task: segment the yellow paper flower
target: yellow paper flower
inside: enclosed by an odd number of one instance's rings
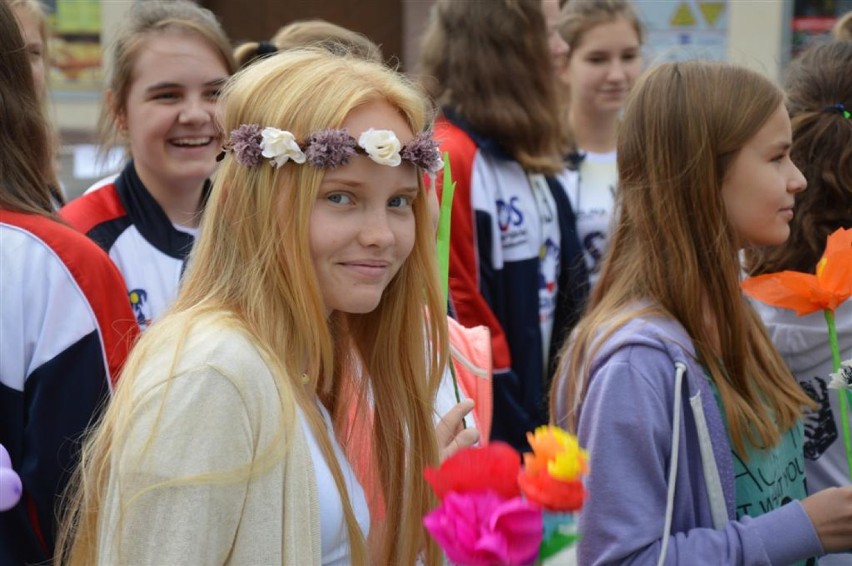
[[[560,481],[575,481],[588,470],[586,453],[579,445],[577,438],[559,427],[549,426],[540,426],[532,433],[527,433],[527,438],[533,452],[524,455],[525,467],[527,473],[534,475],[546,470],[551,477]]]

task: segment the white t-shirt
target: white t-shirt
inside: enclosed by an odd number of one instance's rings
[[[558,276],[560,272],[561,244],[561,236],[556,205],[545,177],[540,174],[529,174],[528,176],[538,221],[539,230],[538,239],[540,243],[538,252],[539,260],[539,318],[542,343],[543,368],[547,368],[549,363],[550,345],[557,302],[558,286]]]
[[[577,219],[577,231],[583,250],[590,276],[590,282],[593,286],[599,277],[602,261],[607,250],[612,225],[614,221],[615,195],[617,180],[616,151],[606,153],[586,152],[573,183],[566,184],[566,190]]]
[[[348,566],[351,562],[351,554],[341,498],[327,462],[323,456],[320,446],[303,414],[299,410],[299,421],[306,437],[314,467],[318,492],[321,522],[320,526],[322,561],[322,566]],[[370,515],[364,491],[335,437],[330,416],[322,404],[317,402],[330,437],[337,460],[342,472],[347,491],[358,523],[366,539],[370,525]]]

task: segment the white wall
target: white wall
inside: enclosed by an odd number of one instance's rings
[[[781,81],[784,68],[788,62],[790,47],[790,18],[792,14],[792,0],[729,0],[729,30],[728,53],[729,61],[744,65],[763,74],[776,81]]]

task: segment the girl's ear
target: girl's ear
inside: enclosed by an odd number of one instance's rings
[[[118,108],[117,101],[112,90],[109,89],[105,91],[104,97],[104,101],[117,127],[120,132],[126,132],[127,128],[125,112],[122,109]]]

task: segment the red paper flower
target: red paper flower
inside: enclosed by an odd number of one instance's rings
[[[829,236],[824,254],[817,267],[816,275],[790,271],[762,275],[746,279],[741,285],[747,295],[772,306],[793,310],[800,316],[823,310],[833,311],[852,295],[852,230],[839,229]]]
[[[520,495],[517,479],[520,468],[520,456],[510,445],[500,442],[494,442],[484,447],[478,447],[461,450],[443,462],[439,468],[427,468],[424,472],[425,477],[439,498],[443,501],[447,493],[452,492],[463,493],[477,491],[495,491],[501,498],[509,499]]]

